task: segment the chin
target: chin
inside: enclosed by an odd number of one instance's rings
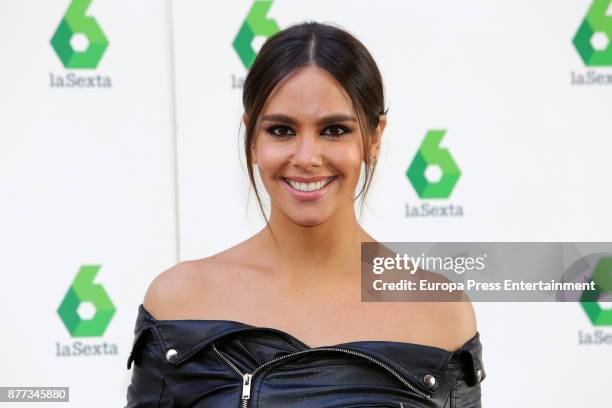
[[[324,216],[320,213],[309,216],[306,214],[297,212],[297,214],[288,214],[292,222],[303,227],[314,227],[323,224],[329,218]]]
[[[314,227],[323,224],[325,221],[325,219],[318,217],[314,218],[310,218],[299,217],[295,218],[291,218],[294,223],[303,227]]]

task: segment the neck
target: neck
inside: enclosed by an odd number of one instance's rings
[[[371,242],[375,240],[365,232],[358,223],[356,218],[353,203],[340,210],[323,223],[315,226],[302,226],[297,224],[276,208],[272,207],[269,223],[260,233],[266,249],[270,249],[266,256],[273,267],[289,284],[300,284],[340,277],[348,273],[359,273],[361,248],[361,242]]]

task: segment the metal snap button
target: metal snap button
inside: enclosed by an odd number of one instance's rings
[[[479,382],[482,380],[482,369],[478,369],[476,373],[476,381]]]
[[[424,376],[423,381],[426,387],[431,389],[435,387],[436,383],[436,379],[435,378],[433,375],[428,374]]]
[[[178,354],[176,350],[174,349],[170,349],[166,352],[166,356],[165,357],[167,362],[171,363],[177,360],[178,358]]]

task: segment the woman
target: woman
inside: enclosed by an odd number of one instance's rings
[[[245,80],[243,92],[246,155],[250,180],[260,201],[253,170],[256,166],[271,203],[270,217],[263,229],[247,240],[208,258],[184,261],[156,276],[147,291],[137,317],[134,345],[127,367],[135,364],[128,392],[128,407],[160,406],[195,407],[368,407],[480,407],[480,382],[484,377],[479,339],[470,302],[361,302],[360,242],[377,242],[356,222],[354,200],[367,194],[387,121],[381,75],[368,50],[348,32],[330,25],[308,22],[287,28],[265,41]],[[363,163],[365,176],[361,191],[355,196]]]

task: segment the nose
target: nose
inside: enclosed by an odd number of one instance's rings
[[[310,169],[308,168],[318,167],[322,165],[321,149],[320,142],[316,133],[317,132],[305,132],[295,137],[295,148],[292,162],[295,167],[300,167],[304,169]]]

